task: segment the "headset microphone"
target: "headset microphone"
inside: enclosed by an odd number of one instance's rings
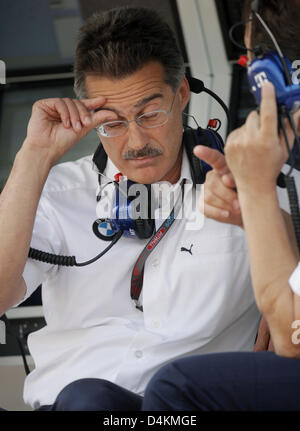
[[[111,213],[109,218],[99,218],[93,223],[92,228],[93,232],[99,239],[110,242],[109,246],[103,250],[100,254],[87,262],[77,263],[75,256],[62,256],[53,254],[30,248],[28,256],[33,259],[56,265],[69,266],[84,266],[94,262],[105,254],[122,236],[130,238],[148,239],[155,236],[155,221],[153,215],[154,206],[152,200],[151,185],[138,184],[128,179],[124,180],[121,174],[117,174],[115,181],[111,181],[115,187],[115,191]],[[224,143],[220,135],[214,129],[218,130],[221,124],[220,120],[216,119],[210,120],[207,128],[201,128],[200,126],[196,129],[186,126],[184,130],[182,144],[186,152],[190,167],[193,185],[205,183],[206,173],[213,168],[203,161],[201,161],[194,155],[193,150],[196,145],[204,145],[224,153]],[[203,82],[193,77],[187,77],[191,91],[197,94],[205,92],[214,98],[223,107],[230,125],[230,115],[227,107],[220,97],[210,90],[205,87]],[[100,143],[93,157],[93,162],[97,168],[99,173],[98,179],[100,188],[100,191],[97,196],[97,203],[101,198],[101,192],[107,184],[101,187],[101,180],[107,161],[107,156],[101,143]],[[142,218],[139,214],[138,207],[136,201],[140,194],[139,187],[142,187],[146,194],[146,199],[148,206],[146,212]],[[166,226],[163,228],[165,233],[174,221],[174,207],[166,221]],[[136,188],[136,193],[132,194],[128,191]],[[182,197],[184,194],[184,183],[182,183]],[[143,199],[139,200],[142,204]]]
[[[278,54],[274,52],[263,55],[262,59],[257,58],[253,60],[247,68],[249,84],[252,92],[258,105],[261,103],[261,91],[264,81],[268,81],[272,82],[275,88],[277,104],[279,108],[283,107],[292,112],[296,111],[300,106],[300,84],[287,84],[286,82],[284,70]],[[285,59],[285,63],[290,75],[292,74],[292,69],[291,62],[287,59]]]
[[[278,128],[282,130],[291,166],[289,172],[285,175],[281,172],[276,182],[278,186],[287,188],[291,212],[298,248],[300,251],[300,215],[297,192],[294,179],[290,176],[296,162],[296,158],[300,156],[300,139],[293,118],[292,113],[300,108],[300,87],[299,83],[293,83],[292,78],[293,69],[290,60],[284,57],[275,37],[266,23],[258,12],[260,4],[259,0],[254,0],[251,4],[251,14],[248,23],[257,19],[272,41],[276,50],[263,54],[260,47],[250,48],[246,47],[246,49],[254,54],[255,58],[249,63],[246,56],[241,56],[239,63],[243,66],[247,66],[247,71],[250,88],[258,106],[261,104],[261,95],[262,87],[265,81],[271,81],[275,88],[276,100],[278,108]],[[286,129],[285,119],[287,119],[293,132],[295,140],[294,149],[290,150]],[[231,28],[230,35],[232,42],[239,46],[234,40],[232,34],[235,27],[242,23],[238,23]]]

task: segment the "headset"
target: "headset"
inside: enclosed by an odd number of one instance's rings
[[[295,164],[295,152],[291,152],[289,148],[284,120],[287,117],[295,136],[298,151],[300,155],[300,141],[291,113],[300,107],[300,85],[292,82],[291,76],[292,70],[290,61],[284,57],[278,44],[270,29],[259,14],[259,0],[254,0],[251,4],[251,13],[249,22],[257,18],[271,39],[277,51],[263,55],[259,46],[254,49],[245,48],[255,53],[255,59],[249,64],[247,69],[250,88],[259,106],[261,99],[261,90],[264,80],[270,80],[275,86],[279,118],[279,126],[283,131],[288,151],[292,164],[290,171],[287,175],[279,174],[278,185],[282,187],[287,187],[298,246],[300,251],[300,214],[298,204],[298,199],[293,177],[289,177]],[[123,235],[130,238],[148,239],[152,236],[156,225],[151,215],[151,207],[147,218],[135,217],[134,210],[134,200],[137,196],[125,199],[120,199],[120,177],[113,181],[115,188],[115,197],[111,217],[106,219],[97,219],[93,224],[92,229],[96,236],[103,240],[112,242],[109,246],[96,257],[86,262],[77,263],[74,256],[59,256],[30,248],[28,257],[52,264],[68,266],[84,266],[94,262],[106,253]],[[221,137],[213,128],[214,120],[211,120],[206,130],[200,127],[194,129],[186,126],[183,135],[183,146],[186,151],[190,165],[193,184],[204,184],[206,173],[212,168],[204,162],[199,160],[193,153],[193,148],[197,145],[204,145],[218,150],[223,153],[224,143]],[[215,98],[225,111],[230,129],[230,118],[228,109],[223,101],[214,93],[205,87],[203,82],[193,77],[188,77],[191,92],[198,93],[205,92]],[[101,189],[101,178],[107,162],[107,157],[101,142],[92,159],[99,172],[98,181]],[[234,25],[230,31],[230,37],[233,43],[241,47],[233,38],[233,30],[240,25],[244,25],[244,21]],[[128,180],[125,187],[127,192],[134,183]],[[148,192],[148,199],[151,199],[151,185],[146,185]],[[240,64],[248,62],[245,55]],[[98,200],[102,197],[98,196]]]
[[[247,66],[247,72],[250,89],[259,107],[261,100],[261,90],[265,80],[272,82],[275,87],[277,105],[279,110],[279,114],[287,114],[296,111],[300,106],[300,87],[299,83],[293,83],[292,78],[293,69],[290,60],[283,55],[282,51],[273,34],[259,13],[260,0],[253,0],[251,4],[251,12],[248,22],[238,22],[231,27],[229,34],[231,41],[237,46],[253,53],[255,57],[250,63],[246,56],[242,55],[238,61],[241,66]],[[255,46],[253,49],[237,43],[233,36],[233,32],[236,27],[243,25],[254,20],[257,19],[264,28],[274,45],[275,51],[270,52],[263,54],[262,50],[260,46]]]
[[[148,193],[148,217],[138,217],[136,213],[135,198],[134,193],[129,193],[129,189],[133,188],[135,183],[129,180],[124,180],[118,173],[114,182],[115,186],[115,195],[113,200],[112,215],[110,219],[99,219],[94,222],[93,227],[93,231],[100,239],[109,241],[116,237],[119,231],[123,231],[123,236],[133,238],[145,239],[150,237],[153,233],[155,228],[155,221],[152,216],[153,212],[153,203],[151,200],[151,185],[144,185]],[[209,127],[204,129],[199,126],[196,130],[185,126],[184,130],[182,144],[186,151],[191,171],[193,186],[205,183],[206,173],[212,168],[207,164],[200,160],[193,154],[193,150],[196,145],[204,145],[218,150],[223,153],[224,144],[222,139],[218,133]],[[101,176],[106,165],[107,156],[101,143],[93,157],[93,161],[98,169],[100,190],[101,192]],[[193,81],[192,88],[194,89],[193,84],[198,84],[198,80],[192,77]],[[126,199],[121,199],[122,191]],[[98,196],[98,201],[100,200],[100,196]]]
[[[153,206],[148,205],[149,209],[148,218],[137,217],[135,213],[135,200],[139,194],[132,196],[128,193],[129,189],[136,183],[127,179],[125,183],[123,181],[121,188],[120,175],[117,175],[114,181],[110,181],[115,185],[115,193],[110,218],[98,219],[93,223],[92,228],[95,235],[102,240],[110,242],[109,246],[98,255],[89,261],[81,263],[76,262],[75,256],[62,256],[44,252],[30,247],[28,256],[33,259],[56,265],[65,266],[85,266],[94,262],[104,255],[122,236],[130,238],[146,239],[151,237],[155,231],[155,221],[152,215]],[[220,127],[221,122],[217,119],[210,120],[207,128],[203,128],[198,125],[197,130],[187,126],[184,128],[182,144],[186,151],[190,166],[193,185],[204,183],[208,171],[212,169],[210,165],[200,160],[194,155],[193,150],[196,145],[204,145],[224,153],[224,143],[221,137],[214,128]],[[191,91],[197,94],[205,92],[212,96],[223,107],[230,125],[230,115],[227,107],[220,97],[210,90],[205,87],[203,82],[193,77],[187,77]],[[101,197],[101,177],[105,169],[107,161],[107,155],[101,143],[101,141],[93,157],[93,161],[99,173],[98,180],[100,188],[100,192],[97,197],[98,202]],[[148,192],[148,201],[151,202],[151,185],[144,185]],[[121,200],[122,191],[126,198]]]
[[[278,110],[278,132],[282,130],[289,156],[288,162],[291,166],[289,172],[285,175],[281,172],[277,180],[277,185],[283,188],[287,188],[291,212],[298,247],[300,251],[300,215],[297,192],[294,179],[291,175],[296,161],[300,154],[300,139],[293,118],[292,113],[300,108],[300,83],[293,83],[292,78],[293,69],[290,60],[284,56],[276,39],[268,26],[259,13],[260,5],[260,0],[253,0],[251,4],[251,12],[248,22],[257,19],[262,26],[273,43],[275,50],[264,54],[260,46],[256,46],[252,49],[241,45],[234,40],[233,33],[234,29],[241,25],[245,25],[245,22],[240,22],[232,26],[229,35],[232,42],[239,47],[251,51],[255,57],[250,63],[245,55],[240,56],[238,63],[243,66],[247,66],[247,74],[250,89],[258,106],[258,112],[261,101],[261,92],[264,81],[271,81],[275,88],[276,99]],[[294,135],[294,147],[290,151],[285,124],[285,118],[289,123]]]
[[[269,80],[274,84],[276,91],[276,97],[280,122],[279,126],[283,131],[292,164],[290,171],[283,179],[279,176],[279,185],[287,187],[298,246],[300,251],[300,217],[297,194],[293,178],[289,177],[295,161],[295,156],[289,149],[285,128],[284,118],[287,118],[294,132],[296,145],[300,154],[299,138],[291,113],[300,107],[300,86],[291,82],[291,63],[283,56],[277,43],[269,28],[259,14],[259,0],[254,0],[251,5],[251,15],[249,20],[258,19],[268,33],[277,51],[263,55],[258,47],[250,51],[255,52],[255,58],[248,67],[248,77],[251,90],[258,105],[261,101],[261,88],[264,80]],[[74,256],[59,256],[30,248],[28,256],[33,259],[52,264],[67,266],[84,266],[94,262],[106,253],[123,235],[129,237],[143,239],[153,236],[154,224],[150,210],[148,220],[134,218],[133,209],[134,197],[126,200],[121,205],[120,192],[120,176],[113,181],[115,188],[115,202],[110,219],[99,219],[95,221],[92,227],[96,236],[106,241],[110,241],[109,246],[96,257],[86,262],[77,263]],[[211,119],[206,130],[198,126],[196,130],[186,126],[183,135],[183,146],[186,151],[190,166],[193,185],[204,183],[207,172],[213,168],[195,156],[192,151],[196,145],[204,145],[224,153],[224,143],[217,130],[213,130],[220,122],[216,119]],[[192,77],[188,77],[189,84],[192,92],[197,93],[205,92],[214,97],[224,110],[228,119],[229,129],[230,131],[230,119],[228,109],[222,100],[214,93],[205,87],[203,82]],[[93,161],[97,167],[99,174],[98,179],[101,191],[101,178],[107,162],[107,157],[101,142],[93,157]],[[235,45],[242,47],[233,39],[233,30],[240,25],[244,25],[243,21],[234,25],[230,31],[230,38]],[[111,233],[104,235],[101,231],[102,223],[109,223]],[[248,61],[245,56],[239,61],[245,65]],[[134,184],[131,180],[127,180],[127,189]],[[150,199],[151,185],[146,185],[149,193],[148,199]],[[29,374],[29,369],[25,367],[26,373]],[[26,362],[25,355],[23,354],[24,363]],[[97,201],[102,197],[98,194]],[[125,217],[119,218],[121,213]]]
[[[156,235],[155,228],[155,222],[151,213],[151,204],[149,207],[149,217],[145,219],[140,219],[134,216],[134,201],[135,197],[129,197],[128,192],[125,200],[120,198],[121,187],[120,186],[120,176],[115,176],[115,180],[111,182],[115,185],[115,197],[110,219],[99,219],[94,222],[92,228],[96,236],[105,241],[111,242],[100,254],[88,261],[80,263],[77,262],[75,256],[66,256],[56,255],[32,248],[29,249],[28,257],[32,259],[51,264],[62,266],[86,266],[96,261],[109,251],[123,235],[126,237],[144,239],[150,238]],[[217,132],[221,124],[220,120],[216,119],[211,119],[206,129],[202,128],[198,125],[197,130],[187,126],[184,129],[182,144],[186,151],[190,166],[193,185],[204,184],[207,172],[213,168],[199,159],[194,155],[193,150],[196,145],[204,145],[224,153],[224,143],[221,137]],[[188,79],[191,91],[197,94],[205,92],[214,98],[221,105],[224,110],[230,126],[230,117],[228,109],[224,102],[215,93],[210,90],[205,88],[204,83],[196,78],[188,77]],[[105,169],[107,161],[107,156],[101,143],[101,141],[93,157],[93,162],[99,171],[98,180],[101,192],[101,178]],[[10,333],[16,337],[21,353],[25,370],[27,376],[30,372],[22,343],[18,336],[14,333],[5,314],[0,318],[4,320]],[[100,231],[103,224],[110,224],[105,235]],[[148,191],[148,200],[151,201],[151,185],[145,185]],[[126,185],[127,190],[136,183],[127,179]],[[167,221],[167,230],[173,221],[169,218]],[[101,197],[101,193],[97,196],[96,200],[99,201]],[[142,310],[142,307],[136,305],[138,309]]]

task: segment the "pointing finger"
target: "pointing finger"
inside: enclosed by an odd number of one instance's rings
[[[261,124],[261,128],[263,135],[267,136],[271,136],[275,138],[279,137],[278,136],[277,127],[278,118],[277,120],[277,107],[275,94],[275,90],[273,84],[266,80],[262,88],[262,99],[260,108]]]
[[[222,175],[230,172],[225,159],[225,156],[217,150],[203,146],[199,145],[194,148],[194,153],[199,159],[204,161],[214,168],[218,173]]]

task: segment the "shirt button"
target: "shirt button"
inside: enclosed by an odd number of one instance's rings
[[[143,354],[143,352],[139,350],[138,349],[135,353],[135,356],[138,358],[142,358]]]
[[[154,267],[158,267],[160,262],[159,261],[158,259],[154,259],[152,262],[152,266]]]

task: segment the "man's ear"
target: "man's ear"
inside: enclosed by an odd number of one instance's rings
[[[184,111],[189,101],[190,97],[190,89],[189,84],[186,77],[184,77],[181,82],[179,86],[178,91],[180,99],[181,106],[181,110]]]

